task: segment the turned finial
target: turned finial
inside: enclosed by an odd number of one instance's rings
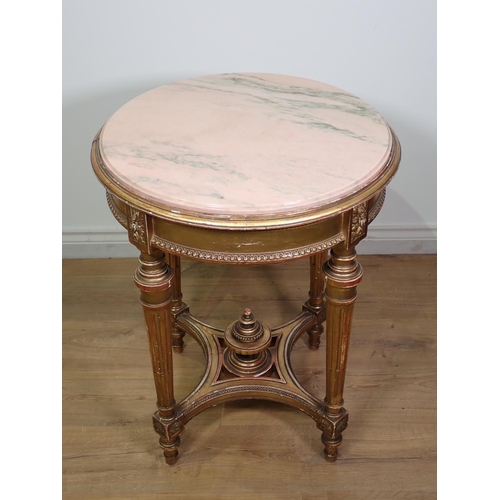
[[[224,338],[228,347],[238,353],[243,354],[254,354],[263,350],[269,345],[271,338],[270,330],[267,326],[263,325],[260,321],[256,320],[250,308],[245,308],[242,314],[238,320],[229,325],[225,332]]]
[[[255,319],[254,315],[249,308],[245,308],[239,319],[228,326],[225,331],[224,336],[226,347],[224,351],[224,366],[233,374],[239,376],[247,376],[256,377],[265,373],[271,368],[273,361],[272,356],[268,348],[270,346],[272,338],[271,332],[268,326]]]

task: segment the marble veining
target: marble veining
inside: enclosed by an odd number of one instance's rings
[[[166,209],[230,216],[247,217],[287,213],[312,209],[334,202],[357,191],[377,176],[386,164],[391,149],[391,137],[387,124],[373,108],[354,95],[332,86],[311,80],[275,74],[222,74],[191,79],[162,86],[140,95],[119,109],[104,126],[101,136],[100,147],[105,167],[117,182],[130,191]]]

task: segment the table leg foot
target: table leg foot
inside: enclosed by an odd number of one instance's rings
[[[173,351],[176,353],[182,353],[184,349],[184,342],[183,338],[185,334],[186,333],[182,331],[177,329],[172,333],[173,339]]]
[[[163,452],[165,460],[168,465],[174,465],[178,460],[178,448],[180,444],[180,437],[178,437],[173,440],[169,442],[165,442],[160,438],[160,445],[163,449]]]
[[[160,438],[159,443],[163,450],[163,453],[167,464],[172,465],[178,460],[178,448],[180,444],[180,433],[185,429],[181,419],[176,417],[165,419],[160,416],[160,410],[153,415],[153,424],[155,431],[159,434]]]
[[[330,462],[334,462],[337,460],[338,452],[338,448],[342,442],[342,436],[336,437],[338,438],[331,439],[323,433],[321,439],[324,445],[324,456],[326,461]]]
[[[323,333],[324,329],[322,325],[318,324],[308,331],[308,347],[311,351],[315,351],[318,350],[321,342],[321,334]]]

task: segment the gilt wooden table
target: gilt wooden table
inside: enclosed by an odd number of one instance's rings
[[[267,74],[223,74],[186,80],[160,87],[140,95],[119,109],[96,135],[91,148],[92,167],[105,188],[110,211],[127,230],[130,242],[141,252],[135,277],[146,321],[157,400],[153,423],[168,464],[176,463],[181,434],[188,421],[203,410],[216,404],[241,399],[264,399],[291,405],[309,415],[321,431],[326,460],[334,462],[349,417],[343,405],[343,393],[353,305],[363,270],[356,260],[355,245],[367,235],[367,227],[381,209],[387,185],[395,173],[400,160],[400,144],[389,126],[373,108],[355,96],[330,85],[300,78]],[[302,258],[310,258],[310,293],[300,314],[286,324],[272,328],[259,321],[248,308],[223,331],[196,320],[182,300],[180,257],[212,262],[246,265],[280,262]],[[317,360],[325,363],[326,393],[323,401],[313,396],[296,381],[290,361],[291,349],[300,336],[307,332],[309,348],[317,349],[326,319],[326,360]],[[185,399],[179,402],[174,399],[172,355],[183,350],[185,332],[194,337],[204,350],[207,365],[201,381]]]

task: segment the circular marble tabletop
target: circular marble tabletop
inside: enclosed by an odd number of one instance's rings
[[[330,206],[373,183],[391,166],[390,158],[394,140],[391,131],[381,116],[370,106],[354,95],[330,85],[306,79],[282,75],[249,74],[223,74],[190,79],[162,86],[147,92],[130,101],[117,111],[104,126],[100,135],[99,150],[102,160],[101,167],[113,183],[128,193],[162,210],[181,214],[187,212],[207,216],[250,219],[313,211],[319,207]]]

